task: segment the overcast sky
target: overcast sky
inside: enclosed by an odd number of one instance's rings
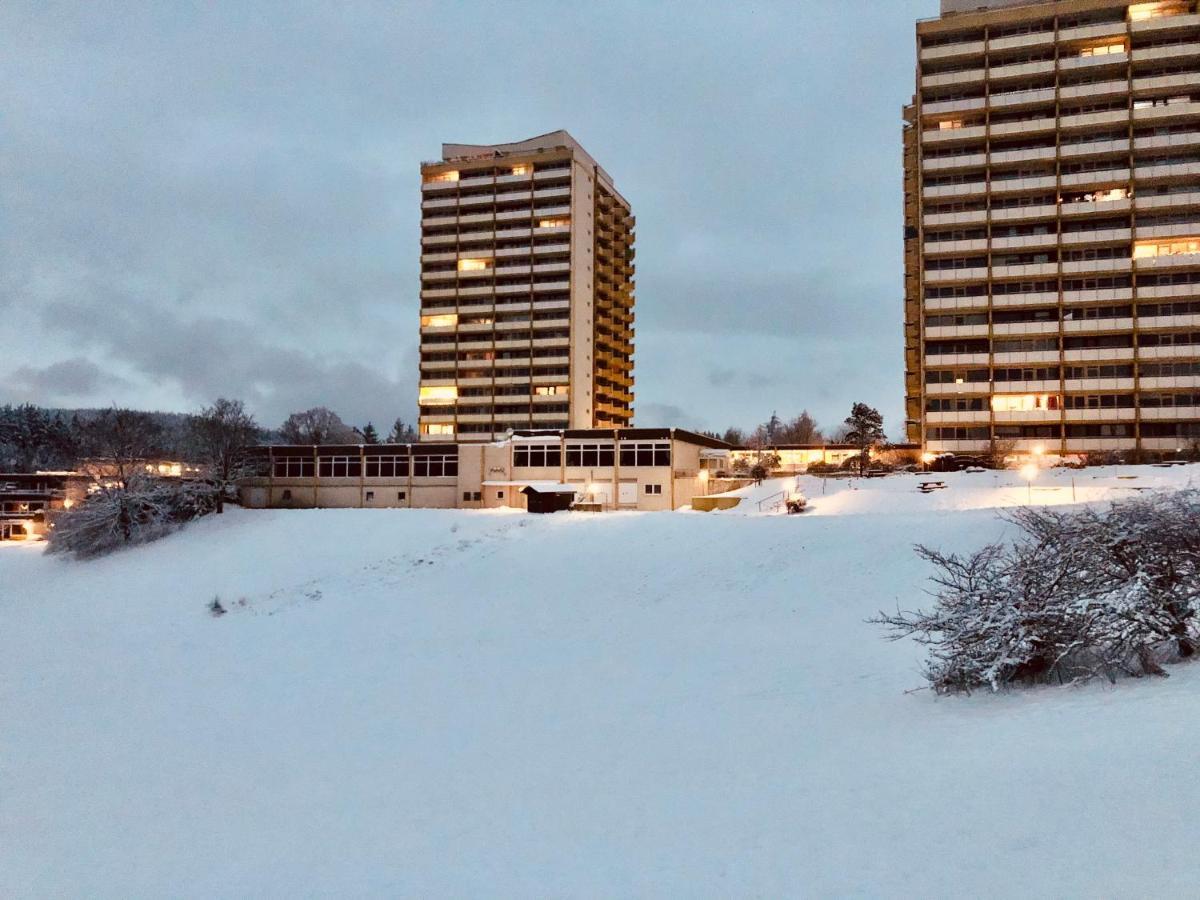
[[[492,144],[566,128],[607,169],[637,215],[636,424],[725,429],[809,409],[823,425],[836,426],[856,399],[879,406],[892,436],[902,433],[902,243],[900,110],[913,91],[914,19],[936,14],[936,0],[835,0],[777,3],[529,3],[78,2],[2,0],[0,15],[0,402],[190,410],[223,395],[244,398],[265,425],[276,425],[292,410],[327,404],[352,424],[416,417],[420,161],[438,158],[442,141]]]

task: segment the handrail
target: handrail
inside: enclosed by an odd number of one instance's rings
[[[758,502],[758,510],[763,512],[764,504],[772,503],[772,508],[778,508],[782,507],[786,500],[787,496],[787,491],[780,491]]]

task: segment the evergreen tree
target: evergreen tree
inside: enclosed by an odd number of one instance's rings
[[[379,436],[372,422],[368,421],[368,423],[361,429],[360,433],[363,443],[369,445],[380,444]]]
[[[397,418],[387,438],[387,443],[394,444],[401,444],[412,443],[416,441],[417,437],[416,433],[413,428],[405,423],[401,418]]]
[[[882,415],[875,409],[861,402],[853,403],[851,414],[845,420],[846,431],[845,441],[854,445],[859,449],[858,463],[860,475],[865,475],[868,466],[871,448],[885,441]]]

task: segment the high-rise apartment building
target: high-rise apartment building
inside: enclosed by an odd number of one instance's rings
[[[1033,3],[1008,0],[943,0],[940,18],[917,23],[917,93],[905,113],[906,385],[909,438],[933,450],[976,452],[999,447],[1054,453],[1136,451],[1169,456],[1200,442],[1200,20],[1194,0],[1118,3],[1111,0],[1062,0]]]
[[[420,440],[494,440],[515,429],[578,429],[629,426],[633,416],[634,217],[610,177],[565,130],[515,143],[495,145],[443,144],[441,161],[422,164],[421,337],[420,349],[419,428]]]

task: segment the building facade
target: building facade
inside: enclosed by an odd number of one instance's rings
[[[37,539],[45,536],[57,512],[83,500],[87,495],[90,478],[75,472],[40,472],[36,473],[0,473],[0,541]]]
[[[995,448],[1068,454],[1116,451],[1171,455],[1200,442],[1200,18],[1193,0],[1127,3],[1093,0],[1021,3],[1010,0],[943,0],[941,17],[917,23],[917,91],[904,116],[906,406],[909,438],[932,451],[976,452]]]
[[[730,445],[703,435],[675,429],[571,429],[559,431],[527,430],[497,442],[419,443],[410,445],[276,446],[259,448],[260,474],[241,483],[242,505],[252,508],[376,507],[381,508],[529,508],[525,488],[553,490],[573,489],[573,501],[594,510],[671,510],[688,505],[695,496],[729,490],[747,482],[720,477],[730,469]]]
[[[443,144],[441,160],[422,164],[421,332],[419,398],[419,440],[434,442],[492,441],[515,429],[628,427],[633,417],[634,217],[608,175],[567,132],[559,131],[520,142],[497,145]]]

